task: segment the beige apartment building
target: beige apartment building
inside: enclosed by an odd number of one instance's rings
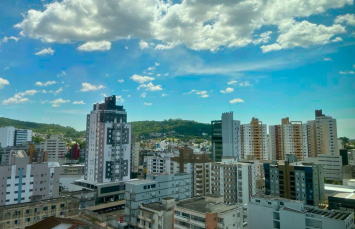
[[[241,147],[242,159],[255,160],[267,160],[269,157],[268,153],[267,130],[267,125],[262,123],[259,119],[253,117],[250,124],[245,124],[241,125]]]
[[[54,216],[63,218],[72,217],[78,217],[79,213],[79,200],[73,197],[61,197],[52,199],[27,203],[16,204],[5,206],[0,206],[0,228],[5,229],[23,229],[36,223],[48,217]]]
[[[308,125],[303,123],[300,121],[289,121],[289,117],[281,119],[281,125],[275,125],[269,126],[269,152],[272,160],[285,160],[287,154],[292,154],[296,156],[299,160],[303,160],[308,157]]]

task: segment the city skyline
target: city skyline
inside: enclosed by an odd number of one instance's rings
[[[119,104],[124,106],[130,114],[129,121],[158,120],[178,118],[206,123],[219,119],[222,112],[234,111],[235,120],[240,120],[242,124],[249,123],[254,116],[268,125],[280,124],[283,117],[305,122],[314,119],[314,110],[320,109],[337,120],[338,137],[355,138],[355,87],[354,82],[355,60],[351,53],[355,53],[354,38],[354,6],[352,1],[346,0],[324,3],[311,3],[301,12],[291,11],[283,12],[277,19],[264,15],[250,15],[252,20],[261,19],[268,21],[253,26],[235,17],[232,28],[238,34],[220,40],[216,33],[227,34],[228,25],[215,23],[211,14],[207,18],[195,19],[194,25],[203,27],[210,23],[217,29],[198,34],[203,40],[197,42],[195,34],[174,39],[163,31],[170,29],[177,23],[186,35],[192,32],[189,28],[182,27],[182,20],[166,22],[173,19],[171,14],[185,11],[190,13],[202,6],[197,3],[184,5],[174,2],[169,5],[160,4],[160,9],[166,13],[166,20],[154,18],[152,24],[157,27],[145,29],[141,16],[135,22],[129,13],[115,20],[128,21],[127,28],[102,23],[92,24],[92,28],[112,32],[99,35],[91,34],[85,36],[74,31],[72,27],[87,28],[85,24],[68,24],[68,30],[48,31],[45,26],[49,25],[59,28],[67,23],[59,14],[67,12],[90,19],[69,2],[31,1],[12,2],[8,0],[0,2],[0,104],[0,116],[15,119],[45,123],[56,123],[81,130],[85,129],[85,115],[92,110],[92,104],[103,100],[105,95],[117,95]],[[111,14],[88,1],[84,6],[89,14],[96,8],[98,13]],[[220,17],[228,18],[236,12],[223,10]],[[122,5],[128,9],[139,7],[140,0],[136,3]],[[155,13],[155,9],[146,6],[141,12]],[[203,6],[212,12],[215,4]],[[147,1],[148,6],[154,6],[156,1]],[[315,39],[301,39],[305,34]],[[272,8],[274,13],[281,13],[280,9]],[[37,26],[33,23],[37,20],[42,22]],[[266,5],[259,8],[270,10]]]

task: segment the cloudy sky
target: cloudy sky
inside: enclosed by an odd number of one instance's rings
[[[318,109],[338,119],[338,135],[355,138],[355,9],[353,0],[182,0],[178,1],[150,0],[62,0],[55,1],[42,0],[0,0],[0,116],[35,122],[57,123],[81,130],[85,129],[85,116],[91,109],[93,103],[102,101],[105,95],[117,95],[118,101],[127,108],[129,121],[142,120],[162,120],[172,118],[194,120],[207,123],[220,118],[221,113],[232,110],[236,118],[247,124],[253,116],[268,124],[279,124],[282,117],[288,117],[292,120],[306,121],[314,118],[314,110]]]

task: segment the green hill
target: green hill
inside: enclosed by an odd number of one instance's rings
[[[158,121],[140,121],[132,122],[132,134],[138,137],[142,136],[149,137],[149,133],[167,133],[173,131],[175,131],[177,135],[192,136],[201,137],[203,133],[211,134],[211,128],[210,124],[199,123],[194,121],[185,120],[177,119],[168,119],[170,120]],[[64,134],[65,137],[69,138],[73,138],[85,137],[85,131],[78,131],[73,128],[68,126],[66,127],[56,124],[47,124],[31,122],[23,121],[0,117],[0,127],[9,126],[13,126],[16,128],[31,129],[35,132],[48,135],[53,134]]]
[[[65,137],[70,138],[77,138],[84,137],[85,135],[85,131],[78,131],[71,127],[66,127],[56,124],[47,124],[31,122],[17,120],[6,118],[0,117],[0,127],[9,126],[14,126],[15,128],[24,129],[30,129],[36,132],[43,134],[51,135],[52,134],[64,134]]]
[[[196,136],[201,137],[203,132],[211,135],[211,125],[209,124],[200,123],[193,121],[178,119],[168,119],[170,120],[158,121],[140,121],[132,122],[132,129],[133,135],[138,136],[142,136],[149,137],[149,133],[167,133],[173,131],[180,135],[192,136]]]

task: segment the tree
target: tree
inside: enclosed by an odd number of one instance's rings
[[[332,184],[336,185],[340,185],[340,182],[336,180],[333,180]]]
[[[338,139],[340,139],[342,144],[345,149],[346,149],[349,143],[349,138],[345,137],[341,137]]]

